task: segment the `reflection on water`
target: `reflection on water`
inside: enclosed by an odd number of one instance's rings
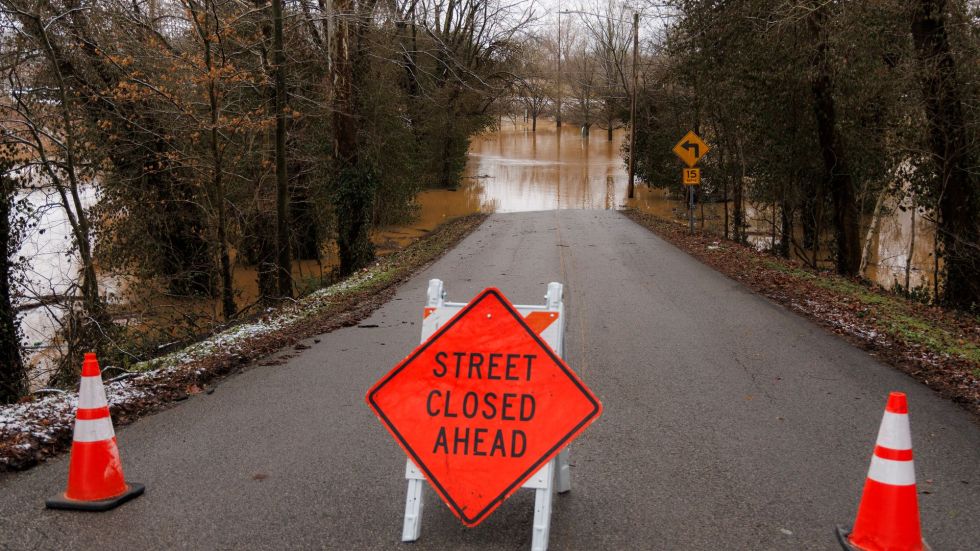
[[[620,150],[626,132],[617,129],[611,142],[604,135],[584,139],[577,128],[565,125],[560,132],[552,124],[541,121],[535,134],[525,125],[505,124],[501,130],[476,137],[472,142],[464,179],[459,188],[426,190],[418,194],[419,218],[414,223],[377,229],[372,236],[382,255],[401,248],[447,220],[474,212],[508,212],[562,209],[616,209],[629,206],[681,224],[687,224],[687,209],[684,199],[638,183],[635,199],[626,202],[627,176]],[[867,277],[888,288],[906,284],[906,272],[911,287],[932,285],[934,226],[923,216],[901,211],[894,202],[885,205],[876,232],[872,232]],[[207,327],[221,321],[218,301],[167,296],[162,287],[143,282],[132,286],[104,276],[101,282],[111,288],[129,289],[126,305],[117,304],[118,322],[177,333],[176,326]],[[70,252],[70,236],[63,211],[39,194],[30,198],[43,212],[41,231],[31,233],[21,252],[29,261],[29,273],[34,282],[35,294],[64,293],[78,267]],[[749,240],[759,248],[769,248],[774,241],[774,211],[769,205],[745,204]],[[318,285],[337,263],[334,247],[326,245],[324,260],[296,262],[292,272],[300,290]],[[41,308],[28,311],[22,320],[29,342],[42,346],[50,341],[56,327],[56,310]],[[258,300],[256,268],[237,264],[234,275],[237,304],[241,309]],[[723,231],[725,208],[720,202],[698,205],[698,228],[719,234]],[[832,256],[830,236],[822,236],[823,247],[817,252],[818,264],[829,267]],[[86,189],[84,201],[95,202],[95,192]],[[868,216],[864,221],[865,233],[872,222]],[[133,288],[141,290],[135,297]]]
[[[509,212],[575,208],[582,209],[616,209],[626,197],[627,177],[620,154],[620,148],[624,134],[621,130],[614,133],[614,141],[593,138],[588,140],[583,139],[576,128],[566,125],[559,132],[551,124],[542,124],[534,134],[524,127],[512,127],[474,139],[466,175],[481,179],[483,202],[492,204],[497,212]]]
[[[667,191],[638,184],[634,200],[626,200],[627,176],[620,150],[626,132],[617,129],[611,142],[603,136],[584,139],[577,128],[566,125],[559,131],[550,123],[539,124],[537,132],[532,134],[528,125],[505,123],[500,131],[486,134],[473,139],[464,184],[457,191],[431,190],[421,194],[422,221],[409,227],[388,229],[385,234],[393,232],[406,238],[393,240],[399,245],[431,228],[443,219],[478,211],[512,212],[575,208],[586,209],[616,209],[629,206],[681,224],[689,223],[686,200]],[[865,277],[887,288],[896,286],[927,287],[933,285],[935,225],[921,216],[916,217],[914,232],[911,212],[902,212],[894,201],[886,201],[875,229],[871,234]],[[744,204],[748,241],[760,249],[769,249],[779,238],[779,214],[769,204]],[[695,225],[702,230],[722,235],[725,221],[725,205],[721,203],[698,204]],[[821,247],[816,251],[817,265],[832,268],[832,235],[826,234],[820,238]],[[791,252],[813,258],[813,251],[802,251],[799,245],[802,241],[801,229],[797,223]],[[862,220],[864,237],[872,224],[872,217],[868,215]]]
[[[577,128],[567,125],[559,131],[551,124],[539,123],[537,133],[531,133],[529,125],[505,123],[502,130],[477,136],[472,141],[463,182],[455,190],[427,189],[419,194],[420,219],[413,224],[382,229],[375,238],[384,252],[403,245],[448,219],[476,212],[511,212],[562,209],[613,209],[621,207],[626,198],[627,176],[619,151],[625,134],[621,129],[614,132],[614,141],[594,138],[587,140],[582,138]]]

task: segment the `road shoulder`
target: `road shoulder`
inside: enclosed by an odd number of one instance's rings
[[[295,352],[269,360],[264,359],[289,346],[297,351],[308,348],[301,340],[356,324],[389,300],[399,285],[439,258],[482,224],[486,214],[474,214],[446,222],[418,241],[400,251],[381,258],[374,264],[333,285],[313,292],[286,306],[268,309],[259,315],[185,348],[131,367],[129,372],[106,381],[106,390],[114,425],[124,425],[196,394],[213,391],[212,385],[221,378],[239,372],[255,362],[260,366],[280,365]],[[25,470],[66,451],[70,446],[77,392],[54,394],[7,406],[0,406],[0,473]]]
[[[976,420],[980,418],[980,320],[976,317],[913,301],[857,279],[842,277],[827,271],[815,270],[795,261],[786,259],[708,234],[689,235],[685,228],[640,211],[630,209],[622,211],[623,215],[656,234],[703,263],[775,302],[810,319],[875,356],[883,362],[907,374],[971,412]]]

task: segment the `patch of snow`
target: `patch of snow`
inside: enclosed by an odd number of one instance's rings
[[[185,348],[157,358],[136,364],[131,369],[134,373],[126,378],[104,383],[109,406],[123,407],[153,397],[152,385],[156,382],[165,382],[186,369],[194,369],[195,375],[204,373],[200,368],[186,367],[217,353],[236,355],[253,338],[264,336],[301,322],[316,311],[331,304],[330,298],[369,283],[385,272],[385,265],[379,262],[336,284],[318,290],[280,309],[268,309],[264,319],[235,326]],[[78,397],[76,391],[48,395],[29,402],[0,406],[0,442],[23,439],[12,447],[28,452],[38,448],[41,444],[54,442],[72,430]],[[11,464],[11,458],[0,455],[0,465]]]

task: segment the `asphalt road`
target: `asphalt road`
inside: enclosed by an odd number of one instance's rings
[[[336,330],[282,366],[256,368],[222,382],[212,395],[203,395],[117,431],[128,479],[147,484],[147,494],[107,514],[46,511],[42,501],[65,488],[66,457],[0,481],[0,548],[21,549],[245,549],[527,549],[530,544],[533,493],[522,489],[476,529],[465,529],[429,490],[421,540],[410,546],[399,543],[405,493],[404,456],[364,403],[365,390],[417,344],[427,280],[443,278],[451,300],[465,300],[493,284],[518,303],[541,303],[547,281],[565,282],[568,313],[566,360],[604,402],[604,415],[572,445],[572,492],[554,500],[551,549],[838,549],[832,528],[853,520],[888,390],[908,392],[924,534],[936,550],[977,550],[980,540],[980,428],[968,414],[864,352],[709,269],[614,211],[554,211],[494,216],[446,256],[401,287],[395,298],[362,323],[379,327]]]

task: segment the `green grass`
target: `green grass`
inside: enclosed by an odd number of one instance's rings
[[[886,327],[907,341],[921,345],[933,351],[962,357],[972,361],[980,363],[980,348],[973,344],[957,339],[945,329],[936,326],[927,321],[908,315],[894,312],[883,321]]]
[[[914,306],[901,297],[889,295],[882,292],[877,292],[857,282],[844,279],[830,274],[826,275],[767,259],[762,264],[767,268],[781,272],[860,303],[867,309],[857,315],[862,318],[873,314],[879,329],[890,336],[922,347],[934,353],[961,357],[980,364],[980,347],[957,338],[953,333],[929,319],[916,315]]]

